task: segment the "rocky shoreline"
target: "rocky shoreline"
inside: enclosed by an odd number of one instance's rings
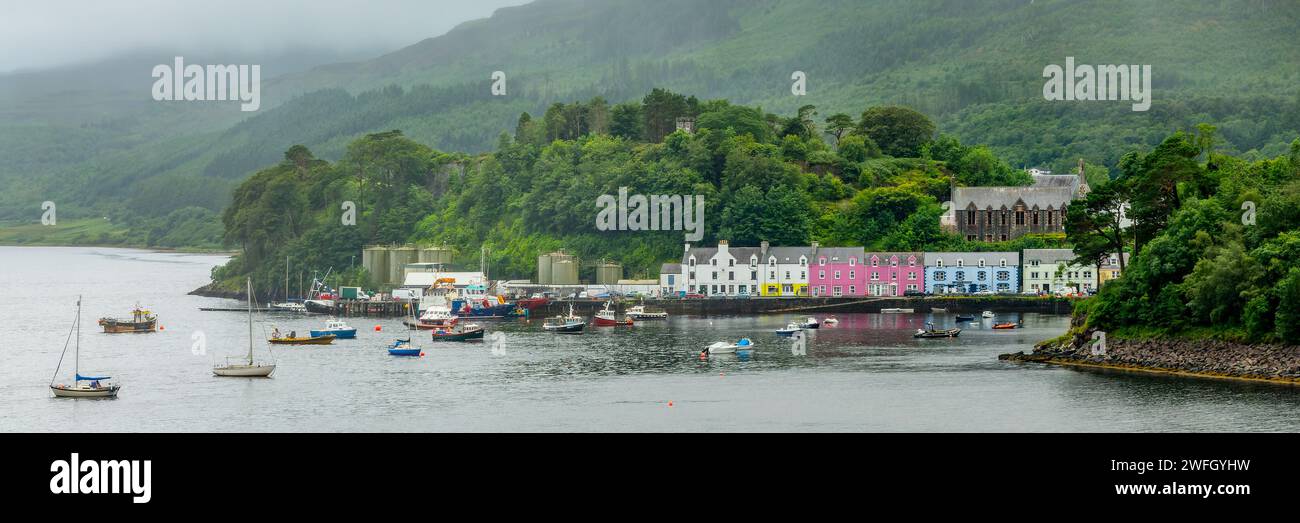
[[[1202,377],[1250,380],[1300,385],[1300,347],[1274,344],[1252,344],[1210,339],[1106,339],[1103,352],[1093,338],[1093,331],[1080,328],[1081,318],[1077,316],[1072,321],[1071,335],[1067,338],[1040,343],[1029,355],[1022,352],[999,355],[1000,360],[1016,362],[1031,362],[1148,372],[1169,373]]]

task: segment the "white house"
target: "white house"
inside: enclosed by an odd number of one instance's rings
[[[682,283],[684,279],[681,263],[664,263],[661,267],[659,280],[660,296],[679,296],[685,289]]]
[[[1098,269],[1094,266],[1076,265],[1069,263],[1076,257],[1071,249],[1025,249],[1023,255],[1023,291],[1028,294],[1053,293],[1070,289],[1074,292],[1088,292],[1096,289],[1099,281]]]
[[[807,296],[808,292],[810,264],[818,245],[815,241],[811,247],[770,247],[765,240],[759,250],[762,254],[762,296]]]
[[[741,296],[751,296],[758,295],[762,279],[759,271],[760,261],[760,249],[752,247],[730,247],[727,240],[720,240],[715,248],[692,248],[690,244],[686,244],[681,264],[686,292],[708,295]]]

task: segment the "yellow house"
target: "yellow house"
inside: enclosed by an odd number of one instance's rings
[[[1099,284],[1103,284],[1108,281],[1121,277],[1121,272],[1117,257],[1113,255],[1103,263],[1099,271]],[[1124,257],[1126,267],[1130,259],[1129,254],[1125,252]]]
[[[817,247],[816,242],[810,247],[769,247],[768,242],[763,242],[760,250],[762,254],[762,275],[761,296],[770,297],[808,296],[809,264]]]

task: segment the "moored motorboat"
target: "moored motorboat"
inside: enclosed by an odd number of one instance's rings
[[[833,316],[827,318],[822,321],[823,325],[830,326],[834,326],[839,324],[839,320]]]
[[[50,384],[51,392],[57,397],[86,398],[103,398],[116,397],[121,385],[107,382],[112,378],[108,376],[84,376],[79,373],[80,326],[81,314],[81,299],[79,295],[77,303],[77,314],[73,329],[75,329],[76,337],[76,343],[74,351],[74,384],[54,384],[73,333],[69,332],[69,340],[65,344],[60,360]]]
[[[789,322],[786,327],[781,329],[777,329],[775,332],[777,335],[787,337],[792,336],[796,332],[802,331],[803,327],[799,324],[794,322]]]
[[[746,351],[753,350],[755,346],[751,340],[747,338],[743,338],[734,343],[726,342],[716,342],[705,348],[708,354],[726,354],[735,353],[739,351]]]
[[[459,323],[453,326],[433,329],[431,335],[433,341],[457,341],[480,340],[484,338],[485,330],[483,327],[476,324]]]
[[[596,326],[632,326],[634,321],[630,318],[618,319],[612,307],[612,300],[606,302],[605,307],[594,316],[593,323]]]
[[[915,309],[911,308],[885,308],[881,310],[881,313],[886,314],[894,314],[913,313]]]
[[[308,312],[306,307],[302,303],[296,302],[282,302],[280,303],[274,303],[270,304],[270,309],[274,311],[298,314],[305,314]]]
[[[104,333],[145,333],[156,331],[157,317],[147,310],[143,309],[138,304],[132,311],[132,319],[101,318],[98,323],[103,328]]]
[[[982,317],[985,318],[994,318],[995,314],[991,311],[987,310],[982,312]]]
[[[668,319],[668,314],[666,311],[654,309],[655,310],[649,309],[643,305],[638,305],[630,308],[626,313],[627,317],[637,320],[651,320]]]
[[[356,337],[357,329],[349,326],[343,321],[331,318],[326,324],[326,328],[319,330],[310,330],[309,332],[311,337],[322,337],[328,335],[333,335],[339,339],[352,339]]]
[[[546,319],[543,324],[543,329],[554,333],[577,334],[582,333],[585,323],[583,319],[575,315],[573,311],[573,304],[570,302],[568,315],[559,315]]]
[[[955,317],[955,321],[960,322],[972,322],[976,320],[975,316],[971,315],[959,315]]]
[[[939,330],[931,329],[918,329],[916,333],[913,334],[914,338],[941,338],[956,337],[960,334],[961,330],[960,328],[954,328],[950,329]]]
[[[304,337],[296,335],[296,332],[292,332],[287,336],[281,336],[277,328],[269,340],[269,343],[283,345],[327,345],[332,343],[336,336],[331,334],[320,336],[310,336]]]
[[[993,329],[1013,329],[1020,328],[1022,325],[1019,323],[1006,322],[1004,323],[999,323],[992,326]]]
[[[808,317],[799,324],[806,329],[818,329],[820,326],[820,322],[814,317]]]

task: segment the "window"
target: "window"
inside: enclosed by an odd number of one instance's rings
[[[854,285],[850,285],[848,288],[848,293],[851,295],[856,294],[855,286]]]
[[[942,259],[937,259],[936,262],[936,267],[940,268],[944,267],[944,264]]]
[[[730,281],[734,281],[735,277],[734,276],[734,271],[728,271],[728,280]]]
[[[908,266],[911,267],[915,267],[916,263],[916,258],[913,256],[908,258]]]
[[[769,260],[769,266],[774,267],[775,267],[776,263],[776,261],[774,257],[770,257]]]
[[[1091,271],[1084,271],[1083,273],[1083,277],[1086,278],[1090,278],[1091,276]]]
[[[834,279],[838,280],[841,279],[841,271],[837,271],[839,270],[835,271],[834,272]]]
[[[986,280],[987,273],[984,271],[977,271],[977,280],[982,281]]]
[[[872,271],[871,274],[871,280],[875,281],[879,280],[879,272],[877,271]]]
[[[715,266],[719,265],[717,264],[717,260],[718,259],[714,258],[710,260],[711,265]]]
[[[946,271],[937,271],[933,273],[933,279],[937,281],[942,281],[946,279]]]
[[[1002,242],[1008,241],[1009,238],[1007,234],[1001,234],[1000,237],[1000,241],[1004,241]]]
[[[982,258],[978,260],[977,265],[980,267],[985,267],[986,264],[984,259]]]
[[[730,267],[734,267],[735,265],[735,260],[733,259],[729,259],[728,262],[728,266]]]
[[[975,211],[969,211],[969,209],[966,213],[967,220],[967,225],[973,226],[976,224]]]
[[[959,267],[964,267],[964,260],[960,259],[958,259],[956,263],[956,266]]]
[[[908,284],[906,288],[907,290],[912,291],[913,291],[917,290],[917,285],[915,284]]]
[[[978,237],[976,236],[978,235],[970,234],[965,238],[969,241],[976,241]]]
[[[1036,259],[1034,260],[1030,260],[1029,265],[1032,267],[1038,267],[1040,263],[1040,261]]]
[[[820,257],[818,261],[819,261],[819,266],[825,266],[826,264],[826,258],[824,257]]]
[[[908,280],[916,280],[917,274],[915,271],[909,271],[908,274]]]
[[[879,264],[879,259],[873,256],[872,260],[871,261],[871,266],[876,268]]]
[[[689,274],[689,279],[693,280],[696,279],[696,274],[694,271],[690,271]]]
[[[693,267],[696,265],[696,261],[694,257],[692,256],[689,260],[688,265],[692,267]]]
[[[1009,271],[998,271],[996,276],[999,281],[1008,281],[1010,275]]]
[[[854,280],[855,278],[855,272],[854,270],[850,270],[848,274],[848,276],[850,280]]]
[[[757,280],[758,278],[757,273],[758,275],[757,271],[750,271],[750,279],[753,280]]]
[[[1033,212],[1032,213],[1032,225],[1036,226],[1040,224],[1040,213],[1039,211],[1035,211]]]
[[[807,278],[806,273],[805,271],[800,271],[800,277],[798,277],[802,280],[804,280]]]
[[[790,271],[785,271],[785,279],[789,279],[791,278],[790,273]]]
[[[849,261],[848,259],[849,265],[851,267],[856,265],[856,258],[854,257],[849,257]]]
[[[757,258],[752,256],[750,260],[750,267],[755,269],[758,263]]]
[[[1016,225],[1025,225],[1025,212],[1022,210],[1016,210]]]
[[[801,267],[805,267],[807,266],[807,262],[806,258],[802,257],[800,259],[800,265]]]
[[[1000,260],[1000,267],[1007,267],[1007,261],[1005,258]]]
[[[775,271],[771,271],[770,274],[769,279],[773,279],[773,280],[777,278],[777,274]]]
[[[891,267],[897,267],[898,265],[898,261],[897,257],[893,257],[895,258],[891,258],[891,264],[890,262]]]
[[[956,271],[955,276],[957,281],[964,281],[965,277],[965,271]]]
[[[1031,278],[1035,279],[1039,278],[1039,273],[1035,271],[1036,272],[1031,272]]]
[[[826,278],[826,274],[825,270],[819,270],[818,275],[818,279],[824,279]]]
[[[836,297],[842,296],[842,287],[840,286],[834,286],[833,289],[833,295]]]
[[[711,274],[711,279],[716,280],[718,279],[718,273],[717,271],[713,271]]]

